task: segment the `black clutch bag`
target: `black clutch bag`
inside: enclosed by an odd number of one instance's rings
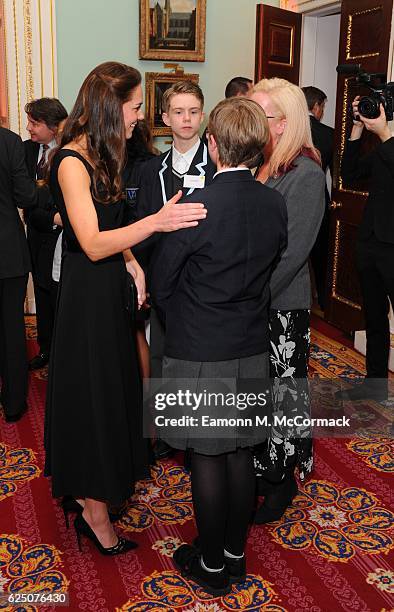
[[[133,323],[135,323],[138,309],[138,303],[137,290],[132,276],[128,271],[126,274],[126,310],[128,311],[130,320]]]

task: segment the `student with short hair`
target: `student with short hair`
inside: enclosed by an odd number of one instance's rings
[[[216,169],[209,156],[206,141],[201,140],[199,134],[200,127],[204,119],[204,97],[201,88],[193,81],[178,81],[164,92],[162,103],[163,121],[172,130],[173,144],[171,148],[161,155],[147,162],[143,171],[137,200],[137,215],[140,220],[150,214],[156,213],[171,197],[181,190],[184,196],[197,192],[210,183]],[[156,379],[161,377],[162,367],[164,330],[153,307],[151,312],[150,329],[150,354],[151,376]],[[149,263],[158,239],[153,236],[136,247],[135,254],[138,260],[145,269],[149,269]],[[155,458],[159,459],[171,454],[171,450],[165,445],[159,442],[154,445]],[[149,287],[149,273],[146,281]]]
[[[269,338],[268,321],[269,281],[272,269],[286,243],[287,219],[285,202],[280,194],[255,181],[249,169],[256,166],[269,136],[267,120],[263,111],[255,102],[241,98],[233,98],[219,103],[211,113],[208,126],[208,143],[210,156],[218,168],[211,185],[189,196],[185,201],[202,201],[210,213],[194,233],[182,230],[175,236],[160,241],[152,261],[151,291],[153,303],[166,323],[163,371],[164,379],[196,379],[195,388],[203,391],[204,379],[241,378],[265,379],[269,374]],[[189,437],[174,438],[165,431],[163,437],[175,448],[192,450],[191,469],[193,503],[199,538],[195,545],[184,544],[174,554],[174,562],[184,575],[198,584],[214,597],[229,593],[232,583],[243,581],[246,574],[244,551],[249,520],[252,514],[255,492],[255,480],[251,447],[259,441],[261,433],[253,427],[249,436],[243,438],[237,431],[228,431],[228,437],[194,437],[192,428]]]

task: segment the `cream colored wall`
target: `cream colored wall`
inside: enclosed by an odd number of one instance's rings
[[[58,69],[59,97],[66,107],[70,110],[83,79],[92,68],[99,63],[108,60],[116,60],[131,64],[142,72],[163,72],[163,63],[156,61],[142,61],[138,59],[139,21],[139,0],[56,0],[56,10]],[[206,55],[206,62],[182,62],[186,72],[194,72],[200,74],[200,84],[205,94],[207,111],[213,108],[218,101],[224,97],[224,85],[233,77],[239,75],[253,78],[254,68],[256,0],[207,0]],[[279,6],[279,0],[271,0],[262,3]]]

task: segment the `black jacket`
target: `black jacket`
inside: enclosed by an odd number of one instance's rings
[[[347,141],[342,161],[342,177],[347,184],[360,179],[368,179],[369,193],[364,211],[363,218],[359,228],[358,236],[360,240],[365,240],[374,234],[378,241],[394,244],[394,136],[385,142],[378,144],[375,150],[364,156],[360,156],[361,139],[351,141]]]
[[[318,121],[314,116],[310,116],[310,120],[313,144],[319,151],[321,155],[322,168],[325,174],[328,167],[332,178],[333,175],[333,163],[334,141],[334,129]],[[330,195],[328,191],[327,184],[325,190],[326,210],[328,215],[328,208],[330,201]]]
[[[20,276],[28,273],[31,269],[29,253],[23,224],[17,208],[27,208],[35,205],[37,200],[37,190],[34,182],[29,178],[25,164],[23,144],[19,136],[4,128],[0,127],[0,278],[8,278]]]
[[[269,351],[268,325],[269,283],[272,269],[281,251],[285,248],[287,236],[287,214],[285,200],[280,194],[255,180],[248,170],[219,173],[211,185],[182,200],[206,203],[208,217],[196,227],[163,235],[154,254],[151,267],[151,291],[153,302],[166,325],[165,355],[174,358],[193,361],[220,361],[250,356]]]
[[[53,220],[56,212],[56,208],[48,186],[38,188],[38,195],[37,206],[27,211],[24,217],[27,227],[27,237],[32,261],[34,282],[47,289],[51,288],[52,278],[52,268],[54,251],[56,246],[57,239],[61,231],[61,227],[54,227]],[[40,145],[30,140],[23,142],[25,150],[26,163],[30,177],[35,180]]]
[[[172,148],[168,151],[147,161],[140,172],[140,180],[137,195],[137,219],[141,219],[159,211],[165,203],[175,195],[172,174]],[[190,175],[205,175],[205,186],[210,184],[216,169],[209,156],[206,144],[202,140],[188,171]],[[147,267],[159,237],[158,233],[132,248],[133,252],[143,267]],[[183,189],[184,196],[201,191],[200,189]]]
[[[332,175],[332,168],[334,144],[334,129],[318,121],[314,116],[310,116],[310,120],[313,144],[319,151],[321,155],[322,168],[325,173],[328,167]]]

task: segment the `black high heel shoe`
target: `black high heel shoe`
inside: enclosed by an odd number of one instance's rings
[[[80,513],[76,517],[74,521],[74,526],[77,538],[79,551],[82,552],[81,543],[81,535],[83,535],[90,539],[101,554],[108,556],[113,556],[124,553],[137,548],[138,544],[134,541],[119,537],[116,545],[106,548],[100,542],[92,529]]]
[[[83,506],[73,497],[68,495],[63,497],[61,504],[64,515],[66,526],[68,530],[69,526],[69,521],[68,514],[73,513],[80,514],[83,510]],[[117,511],[108,511],[109,519],[111,523],[114,523],[121,519],[125,512],[127,508],[126,503]]]
[[[78,503],[76,499],[71,496],[66,495],[68,496],[64,496],[61,502],[61,506],[63,511],[66,525],[67,529],[69,528],[69,521],[68,514],[73,513],[80,514],[83,510],[82,505]]]

